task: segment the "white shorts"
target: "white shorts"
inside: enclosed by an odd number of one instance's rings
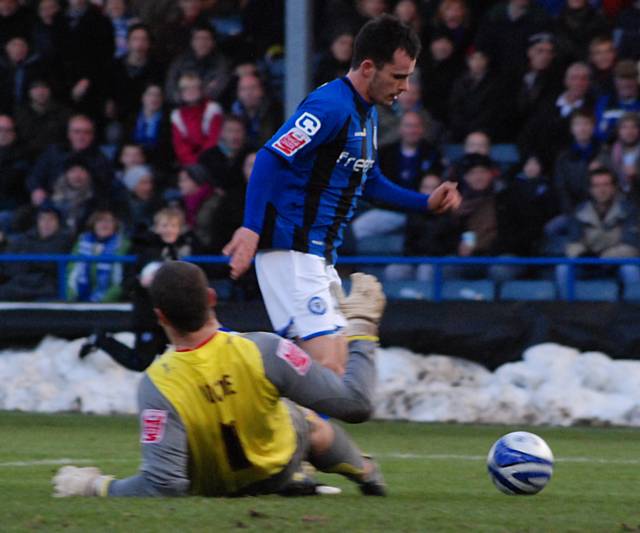
[[[327,265],[325,259],[311,254],[288,250],[271,250],[258,252],[255,262],[257,278],[268,314],[275,332],[282,336],[307,340],[323,335],[333,334],[346,326],[346,320],[337,307],[337,303],[330,293],[330,282],[342,283],[333,265]]]

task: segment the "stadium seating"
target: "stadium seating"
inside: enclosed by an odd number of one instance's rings
[[[409,281],[385,281],[383,284],[384,292],[389,300],[428,300],[432,299],[432,284],[427,282],[411,280]]]
[[[553,282],[544,280],[518,280],[514,281],[507,281],[502,283],[499,290],[499,300],[517,300],[536,301],[553,300],[557,298],[556,288]]]
[[[443,282],[441,295],[443,300],[466,300],[489,301],[494,300],[495,296],[495,286],[493,282],[489,280],[452,280]]]
[[[618,301],[619,291],[618,283],[614,280],[600,279],[598,280],[580,280],[575,282],[574,299],[577,301]],[[567,299],[567,292],[566,288],[560,288],[559,292],[562,298]]]

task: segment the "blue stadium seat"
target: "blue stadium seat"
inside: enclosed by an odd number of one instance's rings
[[[617,301],[618,299],[619,290],[617,282],[613,280],[580,280],[575,282],[575,300],[584,301]],[[563,293],[567,293],[564,289]]]
[[[500,166],[504,169],[508,168],[513,165],[518,163],[520,160],[520,155],[517,146],[514,144],[496,144],[492,146],[490,154],[491,158]]]
[[[495,286],[492,280],[451,280],[443,282],[442,291],[442,300],[469,300],[490,301],[495,299]]]
[[[374,236],[361,238],[356,240],[356,253],[359,255],[402,255],[404,247],[404,234],[388,234],[390,235]]]
[[[552,281],[544,280],[515,280],[503,282],[500,287],[499,296],[501,300],[523,300],[530,301],[553,300],[557,297],[555,285]]]
[[[624,285],[623,299],[629,301],[640,301],[640,283],[632,283]]]
[[[455,161],[460,158],[464,155],[464,148],[463,144],[443,144],[442,151],[444,158],[451,162]]]
[[[389,300],[430,300],[432,297],[432,284],[424,281],[408,280],[396,280],[392,281],[383,281],[383,288],[386,295]]]

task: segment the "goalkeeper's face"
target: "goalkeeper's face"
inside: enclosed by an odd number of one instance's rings
[[[392,63],[385,63],[382,68],[374,68],[368,90],[369,100],[377,104],[390,105],[404,92],[408,89],[408,79],[415,69],[416,60],[411,58],[404,50],[399,49],[394,52]]]

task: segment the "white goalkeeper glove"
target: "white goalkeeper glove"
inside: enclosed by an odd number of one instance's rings
[[[114,479],[113,476],[105,476],[97,467],[77,467],[69,465],[60,468],[52,481],[54,488],[54,497],[83,496],[106,496],[109,484]]]
[[[351,276],[351,290],[349,296],[346,296],[338,282],[331,285],[332,294],[337,301],[340,310],[347,320],[348,324],[345,333],[348,337],[359,336],[377,337],[379,324],[386,304],[386,298],[381,285],[375,276],[361,273],[355,273]]]

